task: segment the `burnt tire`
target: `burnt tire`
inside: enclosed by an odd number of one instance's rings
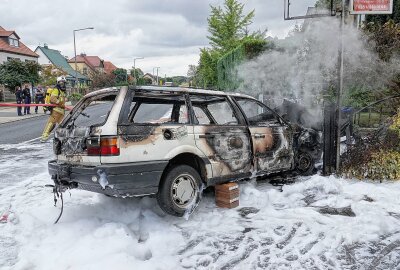
[[[202,184],[200,175],[195,169],[187,165],[179,165],[169,169],[161,181],[157,195],[157,200],[160,207],[163,211],[171,215],[181,217],[186,213],[192,213],[197,206],[201,197],[201,186]]]
[[[301,175],[312,175],[314,172],[315,165],[315,161],[311,153],[307,151],[300,151],[297,156],[296,159],[296,171]]]

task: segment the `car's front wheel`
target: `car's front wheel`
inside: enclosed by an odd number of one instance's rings
[[[296,163],[296,168],[299,174],[300,173],[302,175],[312,175],[314,171],[315,166],[315,162],[313,157],[311,153],[308,151],[300,151],[297,156]]]
[[[192,167],[185,165],[178,165],[168,170],[161,182],[157,196],[158,203],[161,209],[167,213],[176,216],[182,216],[186,213],[191,213],[199,203],[201,195],[201,178],[198,172]]]

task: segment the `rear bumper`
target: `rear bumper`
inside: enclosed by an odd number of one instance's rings
[[[84,166],[72,165],[64,163],[59,163],[55,160],[48,161],[48,170],[56,184],[60,184],[65,187],[76,188],[118,197],[133,196],[140,196],[157,193],[160,180],[163,172],[169,161],[160,161],[142,162],[122,164],[107,164],[96,166]],[[97,180],[97,182],[92,181],[92,177],[96,176],[98,180],[101,172],[105,173],[108,184],[104,190]]]

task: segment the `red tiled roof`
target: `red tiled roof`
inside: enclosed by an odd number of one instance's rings
[[[4,37],[0,39],[0,51],[23,55],[34,57],[39,57],[39,55],[34,52],[19,40],[19,36],[14,32],[16,31],[7,31],[3,28],[0,25],[0,37]],[[10,46],[7,38],[3,38],[12,35],[10,34],[15,34],[19,41],[19,47]]]
[[[103,60],[102,60],[97,56],[87,56],[83,54],[76,56],[76,60],[79,63],[84,63],[88,65],[90,67],[94,69],[95,68],[103,68]],[[74,63],[75,61],[75,57],[74,57],[67,61],[70,63]]]
[[[112,62],[108,61],[104,61],[104,69],[105,73],[109,74],[113,72],[113,71],[117,69],[117,68]]]
[[[103,66],[102,62],[104,62],[97,56],[86,56],[86,58],[92,66],[97,67],[98,69],[98,67],[102,68]]]
[[[76,57],[76,62],[79,63],[85,63],[88,67],[94,71],[95,71],[95,66],[92,65],[88,60],[86,55],[81,54]],[[68,63],[75,63],[75,57],[74,57],[69,60],[68,59]]]

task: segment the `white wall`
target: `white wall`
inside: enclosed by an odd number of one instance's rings
[[[44,53],[43,53],[41,49],[37,48],[35,51],[35,53],[36,53],[39,55],[38,62],[40,65],[47,65],[52,64],[51,62]]]
[[[0,64],[1,64],[7,61],[7,57],[17,58],[24,62],[26,61],[24,60],[36,61],[37,63],[37,58],[35,57],[26,56],[22,55],[15,54],[4,52],[0,52]]]

